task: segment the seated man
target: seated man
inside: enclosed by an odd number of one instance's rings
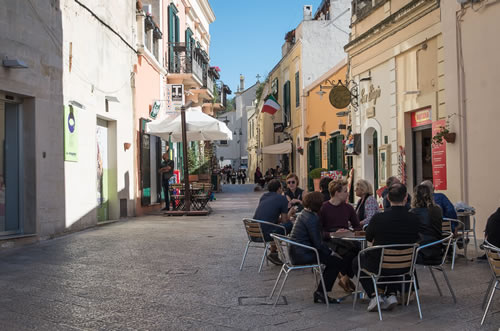
[[[390,203],[387,197],[390,186],[396,183],[400,183],[400,181],[397,177],[393,176],[390,176],[386,181],[386,187],[381,194],[383,199],[383,206],[384,210],[389,210],[390,208]],[[411,208],[411,195],[408,195],[408,199],[406,205],[405,205],[408,210]]]
[[[340,270],[342,275],[339,284],[345,291],[350,292],[355,287],[350,280],[354,275],[352,268],[352,260],[359,254],[360,246],[352,242],[340,239],[330,239],[331,232],[344,232],[349,231],[350,226],[355,230],[361,230],[360,222],[354,209],[350,204],[346,203],[348,197],[347,186],[347,181],[343,180],[335,180],[328,183],[328,188],[331,198],[327,201],[323,203],[319,213],[319,217],[323,232],[324,240],[327,241],[330,248],[340,255],[345,262]]]
[[[416,243],[419,239],[419,230],[420,222],[418,216],[409,212],[406,208],[407,198],[407,191],[405,186],[399,182],[389,187],[388,198],[392,208],[382,213],[375,214],[371,220],[366,230],[366,239],[376,245],[405,244],[411,244]],[[379,295],[379,301],[383,310],[391,310],[397,303],[396,293],[402,284],[396,283],[387,285],[384,294]],[[361,267],[369,271],[374,272],[378,271],[380,260],[380,252],[374,250],[360,256]],[[372,280],[368,278],[361,278],[360,281],[365,291],[371,300],[368,307],[368,311],[377,311],[377,304],[374,286]],[[391,270],[383,275],[399,274],[405,270],[397,269],[389,269]],[[353,268],[357,274],[359,267],[358,265],[358,258],[353,261]],[[362,271],[360,276],[367,276]]]
[[[431,180],[425,180],[420,184],[428,186],[433,195],[434,201],[437,205],[441,207],[443,218],[457,219],[457,214],[455,208],[446,195],[442,193],[435,193],[434,190],[434,186]],[[453,227],[453,222],[452,225]]]
[[[285,227],[287,235],[291,230],[293,225],[290,219],[295,213],[295,208],[291,208],[288,212],[288,201],[284,195],[282,195],[282,190],[281,181],[274,179],[268,182],[268,192],[262,195],[259,201],[259,204],[253,217],[255,219],[281,225]],[[261,227],[265,241],[273,241],[269,234],[274,233],[285,235],[280,228],[263,224]],[[272,247],[268,258],[273,264],[281,265],[282,263],[279,259],[278,254],[276,251],[276,247]]]

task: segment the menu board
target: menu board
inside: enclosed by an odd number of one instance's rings
[[[432,144],[432,163],[433,183],[436,190],[447,190],[447,179],[446,156],[446,141],[443,140],[443,144]],[[440,131],[440,127],[446,125],[445,120],[439,120],[432,123],[432,136],[434,136]]]

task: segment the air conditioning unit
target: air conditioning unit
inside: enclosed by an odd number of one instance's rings
[[[304,21],[311,20],[312,20],[312,6],[310,5],[305,5],[303,8],[303,17]]]
[[[150,4],[146,4],[148,5],[143,5],[143,7],[142,8],[146,15],[152,15],[152,5]]]

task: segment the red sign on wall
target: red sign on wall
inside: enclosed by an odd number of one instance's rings
[[[411,124],[412,128],[430,124],[432,123],[431,109],[430,108],[422,110],[418,111],[416,111],[411,113]]]
[[[432,161],[433,183],[436,190],[447,190],[447,179],[446,156],[446,143],[443,139],[443,143],[438,145],[432,144]],[[441,126],[445,126],[445,120],[439,120],[432,123],[432,136],[435,136],[437,132],[439,132]]]

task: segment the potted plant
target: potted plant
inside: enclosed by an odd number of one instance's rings
[[[454,143],[456,138],[456,133],[450,131],[450,122],[449,124],[450,118],[451,118],[457,114],[455,113],[454,113],[447,116],[446,123],[444,126],[440,126],[438,131],[436,133],[432,138],[432,141],[434,145],[440,145],[444,142],[442,141],[444,140],[449,143]]]
[[[432,138],[433,144],[435,145],[439,145],[443,144],[443,140],[444,140],[449,143],[454,143],[456,138],[456,133],[452,132],[450,132],[448,122],[445,126],[441,126],[440,125],[439,130]]]
[[[303,147],[299,146],[297,148],[297,152],[302,155],[304,151]]]
[[[312,169],[309,174],[310,178],[313,179],[314,185],[314,190],[316,191],[320,191],[319,184],[319,183],[321,179],[321,173],[325,171],[327,171],[327,169],[321,168],[314,168],[316,169]]]

